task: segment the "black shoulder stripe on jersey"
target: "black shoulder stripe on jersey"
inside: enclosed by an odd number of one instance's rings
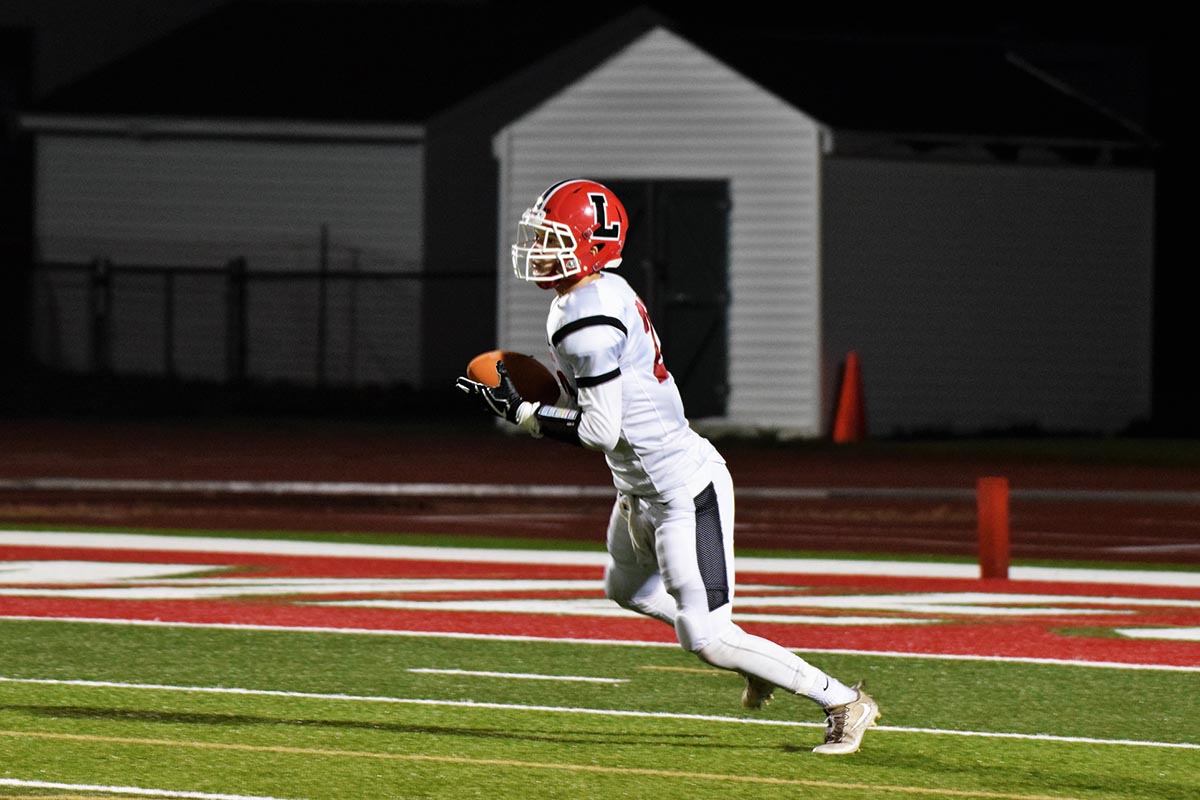
[[[624,336],[629,334],[622,321],[614,317],[601,315],[595,315],[578,319],[563,326],[554,333],[551,339],[551,344],[556,345],[568,335],[583,328],[599,325],[610,325],[620,330]]]
[[[577,388],[584,388],[597,386],[619,377],[622,372],[617,368],[607,373],[592,377],[577,377],[575,382]]]

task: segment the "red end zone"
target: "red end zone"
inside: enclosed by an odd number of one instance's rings
[[[419,632],[492,636],[674,643],[673,629],[621,610],[603,599],[599,563],[549,563],[545,552],[508,553],[504,561],[473,560],[469,550],[456,550],[452,560],[389,555],[383,558],[310,556],[275,553],[215,553],[206,550],[51,547],[22,544],[0,548],[0,618],[50,618],[380,632]],[[1200,641],[1164,638],[1200,631],[1200,589],[1183,586],[1125,586],[1095,583],[967,580],[961,578],[861,576],[741,572],[735,619],[744,627],[796,650],[877,652],[916,655],[1065,660],[1200,668]]]

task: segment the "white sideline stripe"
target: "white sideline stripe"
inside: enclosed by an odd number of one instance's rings
[[[577,616],[617,618],[631,618],[632,612],[607,600],[555,600],[405,601],[381,600],[362,601],[325,601],[306,603],[305,605],[328,608],[372,608],[398,610],[420,610]],[[917,626],[938,624],[939,620],[918,618],[783,614],[735,613],[731,616],[737,622],[768,622],[795,625],[812,625],[871,626],[890,627],[902,625]],[[0,590],[0,598],[7,595],[6,590]],[[31,596],[25,592],[18,592],[19,596]]]
[[[677,642],[543,637],[521,635],[314,627],[220,623],[174,622],[155,620],[67,617],[46,617],[22,615],[0,615],[0,621],[56,622],[139,626],[310,633],[442,638],[490,641],[557,643],[610,646],[678,648]],[[798,653],[868,656],[938,660],[1004,663],[1021,663],[1037,665],[1174,672],[1200,672],[1200,666],[1190,666],[1113,662],[1099,662],[1064,659],[956,654],[922,653],[895,651],[804,647],[790,649]]]
[[[353,482],[156,480],[138,479],[98,479],[59,477],[0,479],[0,490],[111,491],[178,493],[402,497],[521,497],[550,498],[613,497],[616,491],[610,486],[407,482],[401,483]],[[749,486],[738,489],[739,496],[750,498],[779,499],[917,499],[970,501],[976,497],[975,489],[938,487],[762,487]],[[1200,504],[1200,491],[1166,490],[1016,489],[1010,490],[1010,498],[1017,500],[1162,503],[1167,504]]]
[[[0,530],[0,545],[85,549],[149,550],[172,552],[189,552],[409,560],[464,561],[480,563],[547,564],[602,567],[607,561],[606,553],[597,551],[485,549],[287,540],[179,536],[144,534],[34,531]]]
[[[628,683],[628,679],[621,679],[580,676],[562,676],[539,674],[484,671],[475,671],[456,669],[410,668],[405,671],[412,673],[505,678],[528,680],[534,680],[612,684]]]
[[[1117,633],[1130,638],[1143,639],[1155,639],[1181,641],[1191,641],[1200,642],[1200,627],[1192,627],[1190,628],[1136,628],[1116,629]]]
[[[1143,554],[1150,553],[1171,553],[1175,552],[1200,550],[1200,543],[1176,543],[1163,545],[1143,546],[1111,547],[1106,549],[1110,552],[1137,553]]]
[[[0,545],[86,549],[107,549],[360,558],[604,567],[608,557],[603,551],[526,550],[366,544],[292,540],[251,539],[112,533],[0,530]],[[978,579],[981,575],[978,564],[961,563],[814,558],[781,558],[737,557],[736,568],[743,573],[776,574],[801,574]],[[1011,580],[1119,585],[1143,585],[1200,588],[1200,571],[1053,568],[1012,566],[1009,571]]]
[[[61,478],[0,479],[0,490],[113,491],[170,493],[297,495],[395,497],[526,497],[547,498],[614,497],[615,489],[610,486],[583,486],[503,484],[437,483],[309,482],[297,481],[213,481],[191,480],[93,479]]]
[[[137,795],[153,797],[190,798],[197,800],[282,800],[272,797],[168,790],[164,789],[151,789],[139,787],[79,784],[0,778],[0,786],[23,788],[59,789],[65,790]]]
[[[223,687],[202,687],[81,680],[19,678],[0,676],[0,683],[108,688],[207,694],[219,694],[408,705],[526,711],[639,718],[675,719],[789,727],[825,727],[825,722],[804,722],[784,720],[768,720],[710,715],[550,706],[390,697],[349,695],[338,693],[317,693]],[[1034,734],[918,728],[893,726],[875,726],[875,730],[895,732],[1074,743],[1100,744],[1200,750],[1200,744],[1106,739]]]

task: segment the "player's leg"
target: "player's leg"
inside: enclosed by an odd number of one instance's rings
[[[680,644],[714,666],[739,672],[761,684],[770,684],[807,697],[824,707],[849,703],[857,697],[857,692],[774,642],[748,633],[732,622],[735,576],[733,540],[734,502],[732,481],[724,465],[713,461],[707,473],[682,492],[674,492],[652,507],[658,524],[658,558],[667,589],[677,601],[676,628]]]
[[[659,572],[653,544],[654,532],[646,523],[637,509],[639,500],[621,494],[613,506],[607,531],[607,546],[609,561],[605,568],[604,583],[606,597],[624,607],[674,626],[676,613],[676,602],[667,592]]]
[[[671,537],[668,533],[663,543],[662,553],[668,563],[697,563],[701,565],[700,576],[706,583],[705,596],[710,598],[708,581],[716,585],[715,593],[712,597],[720,607],[716,613],[722,620],[721,625],[730,624],[728,616],[732,609],[735,590],[734,550],[732,534],[735,512],[732,482],[727,469],[718,463],[699,496],[693,496],[691,490],[703,480],[689,488],[682,504],[697,521],[696,536]],[[742,695],[743,708],[758,709],[772,700],[775,685],[746,672],[741,672],[746,682]],[[678,635],[681,642],[699,637],[693,625],[687,625]],[[687,530],[689,524],[685,518],[682,529]],[[683,551],[678,555],[673,552],[677,548]]]
[[[807,694],[823,679],[820,673],[790,651],[768,640],[748,634],[731,621],[735,590],[733,531],[735,508],[732,481],[724,465],[714,461],[694,482],[646,507],[656,527],[658,560],[668,592],[676,599],[677,609],[675,625],[680,644],[714,666],[738,671],[762,682],[784,687],[799,694]]]

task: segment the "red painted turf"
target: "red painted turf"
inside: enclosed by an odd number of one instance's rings
[[[501,434],[485,423],[455,431],[425,423],[387,426],[280,421],[215,422],[0,420],[0,478],[71,477],[214,480],[426,482],[545,482],[567,475],[571,484],[610,486],[609,476],[597,454]],[[11,491],[0,493],[0,521],[11,527],[36,524],[147,528],[401,531],[423,530],[480,535],[602,538],[606,502],[543,505],[526,500],[459,505],[437,500],[332,502],[283,498],[180,497]],[[873,447],[829,449],[720,441],[739,487],[971,487],[979,476],[1006,475],[1014,489],[1200,489],[1200,471],[1188,464],[1119,463],[955,454],[912,456]],[[1200,626],[1200,615],[1189,610],[1133,608],[1129,615],[980,618],[939,616],[939,624],[893,627],[759,624],[745,626],[797,648],[1073,659],[1199,666],[1200,643],[1116,639],[1111,627]],[[673,642],[672,630],[657,623],[632,618],[307,607],[278,597],[236,601],[89,601],[16,596],[0,598],[0,615],[71,617],[549,636]],[[738,503],[741,547],[971,555],[975,544],[970,509],[936,504],[825,504],[753,500]],[[1199,564],[1195,507],[1037,502],[1013,505],[1013,558],[1107,559],[1132,568],[1140,561]],[[260,577],[417,577],[599,579],[597,568],[428,561],[325,559],[215,554],[7,548],[0,555],[8,560],[69,559],[249,566]],[[1050,593],[1196,600],[1197,590],[995,581],[743,574],[741,581],[803,587],[814,593],[966,591]],[[560,515],[534,527],[528,513],[548,510]],[[538,467],[513,476],[513,464]]]
[[[1165,625],[1200,626],[1200,612],[1183,608],[1125,607],[1094,604],[1108,613],[1097,615],[986,617],[956,614],[923,615],[937,621],[926,624],[871,625],[746,623],[744,627],[796,650],[841,650],[948,655],[1053,659],[1200,667],[1200,643],[1120,639],[1108,632],[1114,627]],[[403,631],[673,643],[673,630],[657,622],[624,616],[602,617],[530,613],[438,611],[305,605],[341,599],[347,595],[321,595],[308,597],[253,597],[243,600],[125,600],[11,596],[0,599],[0,616],[129,620],[208,624]],[[300,577],[353,578],[538,578],[600,581],[600,568],[538,564],[502,565],[465,562],[352,559],[205,553],[12,547],[0,549],[0,560],[83,560],[224,565],[239,568],[229,579]],[[1196,600],[1200,591],[1165,587],[1119,587],[1079,584],[805,575],[746,574],[742,581],[801,586],[815,594],[971,591],[1085,595]],[[580,597],[580,592],[510,592],[521,598]],[[833,614],[829,611],[789,608],[780,613]],[[496,596],[495,592],[465,594],[477,600]],[[415,597],[427,601],[437,598],[422,592]],[[171,584],[166,580],[143,583]]]

